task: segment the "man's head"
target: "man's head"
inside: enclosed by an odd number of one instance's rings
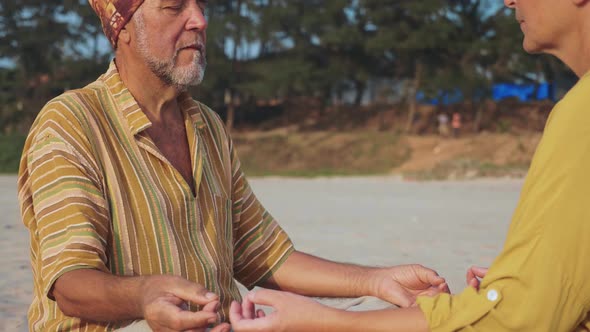
[[[577,25],[583,17],[579,10],[588,0],[504,0],[504,4],[510,8],[515,9],[516,18],[524,35],[523,48],[530,53],[539,53],[541,52],[554,54],[559,53],[566,43],[570,42],[570,40],[579,28]]]
[[[121,15],[110,16],[112,22],[114,17],[129,17],[125,20],[120,20],[125,26],[107,29],[104,22],[109,21],[102,18],[101,13],[109,13],[114,10],[97,10],[96,2],[101,0],[90,0],[93,7],[101,18],[105,32],[117,49],[117,57],[125,55],[143,63],[165,84],[184,90],[189,86],[198,84],[203,80],[206,64],[206,51],[205,47],[207,22],[204,16],[204,12],[207,1],[201,0],[117,0],[102,0],[111,4],[105,8],[114,8],[121,11],[125,8],[134,8],[130,15]],[[126,2],[125,6],[117,7],[119,3]],[[112,35],[108,33],[119,31]],[[134,2],[140,5],[130,4]]]
[[[168,85],[176,86],[183,90],[188,86],[200,84],[204,76],[206,66],[205,45],[205,31],[207,24],[203,14],[205,4],[189,0],[180,0],[168,1],[173,5],[169,7],[148,7],[150,0],[146,0],[146,5],[139,8],[133,17],[132,22],[134,27],[137,50],[152,72]],[[157,0],[153,2],[166,3],[166,1]],[[156,12],[150,14],[144,11]],[[157,18],[159,11],[161,16]]]

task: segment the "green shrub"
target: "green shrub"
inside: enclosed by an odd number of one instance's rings
[[[19,163],[22,152],[24,145],[25,140],[26,136],[16,135],[0,135],[0,173],[15,173],[18,171]]]

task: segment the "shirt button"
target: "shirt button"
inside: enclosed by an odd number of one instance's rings
[[[487,292],[487,298],[488,300],[493,302],[497,300],[498,298],[498,292],[496,290],[492,289]]]

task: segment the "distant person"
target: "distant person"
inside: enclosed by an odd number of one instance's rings
[[[461,117],[460,113],[456,112],[454,112],[452,116],[452,125],[453,137],[455,138],[459,137],[462,125]]]
[[[437,116],[438,124],[438,132],[441,137],[448,137],[450,132],[449,127],[449,118],[447,114],[443,112]]]
[[[28,136],[21,160],[18,183],[20,206],[24,224],[29,228],[34,286],[33,300],[28,315],[29,331],[111,331],[132,326],[133,331],[203,331],[213,323],[221,321],[212,331],[229,331],[226,320],[231,302],[242,300],[235,279],[250,288],[257,285],[317,296],[348,297],[372,295],[402,306],[413,305],[416,295],[448,291],[445,281],[433,271],[418,265],[372,268],[330,262],[296,251],[287,235],[254,195],[242,170],[236,150],[218,115],[187,93],[187,87],[201,83],[205,70],[206,38],[205,1],[173,0],[90,0],[117,55],[105,73],[87,87],[67,92],[47,103],[38,116]]]
[[[516,10],[516,18],[524,34],[524,49],[531,53],[545,52],[555,55],[565,62],[581,79],[553,109],[530,169],[502,251],[489,269],[472,269],[468,277],[470,286],[458,295],[443,294],[433,297],[418,298],[418,307],[365,312],[346,312],[327,308],[311,300],[291,294],[267,290],[248,295],[246,305],[233,304],[231,315],[232,326],[236,332],[269,331],[339,331],[388,331],[491,331],[546,331],[590,331],[590,264],[587,259],[590,254],[590,163],[590,0],[561,1],[551,0],[505,0],[506,6]],[[270,305],[278,310],[266,317],[254,318],[247,310],[254,307],[252,303]],[[476,276],[485,276],[480,284]]]

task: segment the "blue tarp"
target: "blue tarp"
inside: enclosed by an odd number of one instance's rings
[[[416,96],[417,101],[423,104],[434,105],[448,105],[458,103],[464,100],[463,94],[459,89],[449,92],[444,92],[440,91],[437,97],[429,99],[426,98],[425,94],[421,91],[418,92]]]
[[[554,85],[550,83],[532,84],[519,84],[501,83],[492,85],[492,99],[495,101],[499,101],[508,98],[518,98],[520,101],[525,102],[535,100],[544,100],[549,99],[555,101]],[[423,104],[436,105],[447,105],[457,103],[463,101],[464,97],[461,91],[457,89],[453,91],[439,92],[435,98],[427,99],[425,95],[422,91],[419,91],[416,97],[417,101]]]
[[[543,83],[541,84],[495,84],[492,89],[493,100],[498,101],[506,98],[517,97],[519,100],[524,102],[534,100],[542,100],[549,99],[554,100],[553,87],[551,83]]]

